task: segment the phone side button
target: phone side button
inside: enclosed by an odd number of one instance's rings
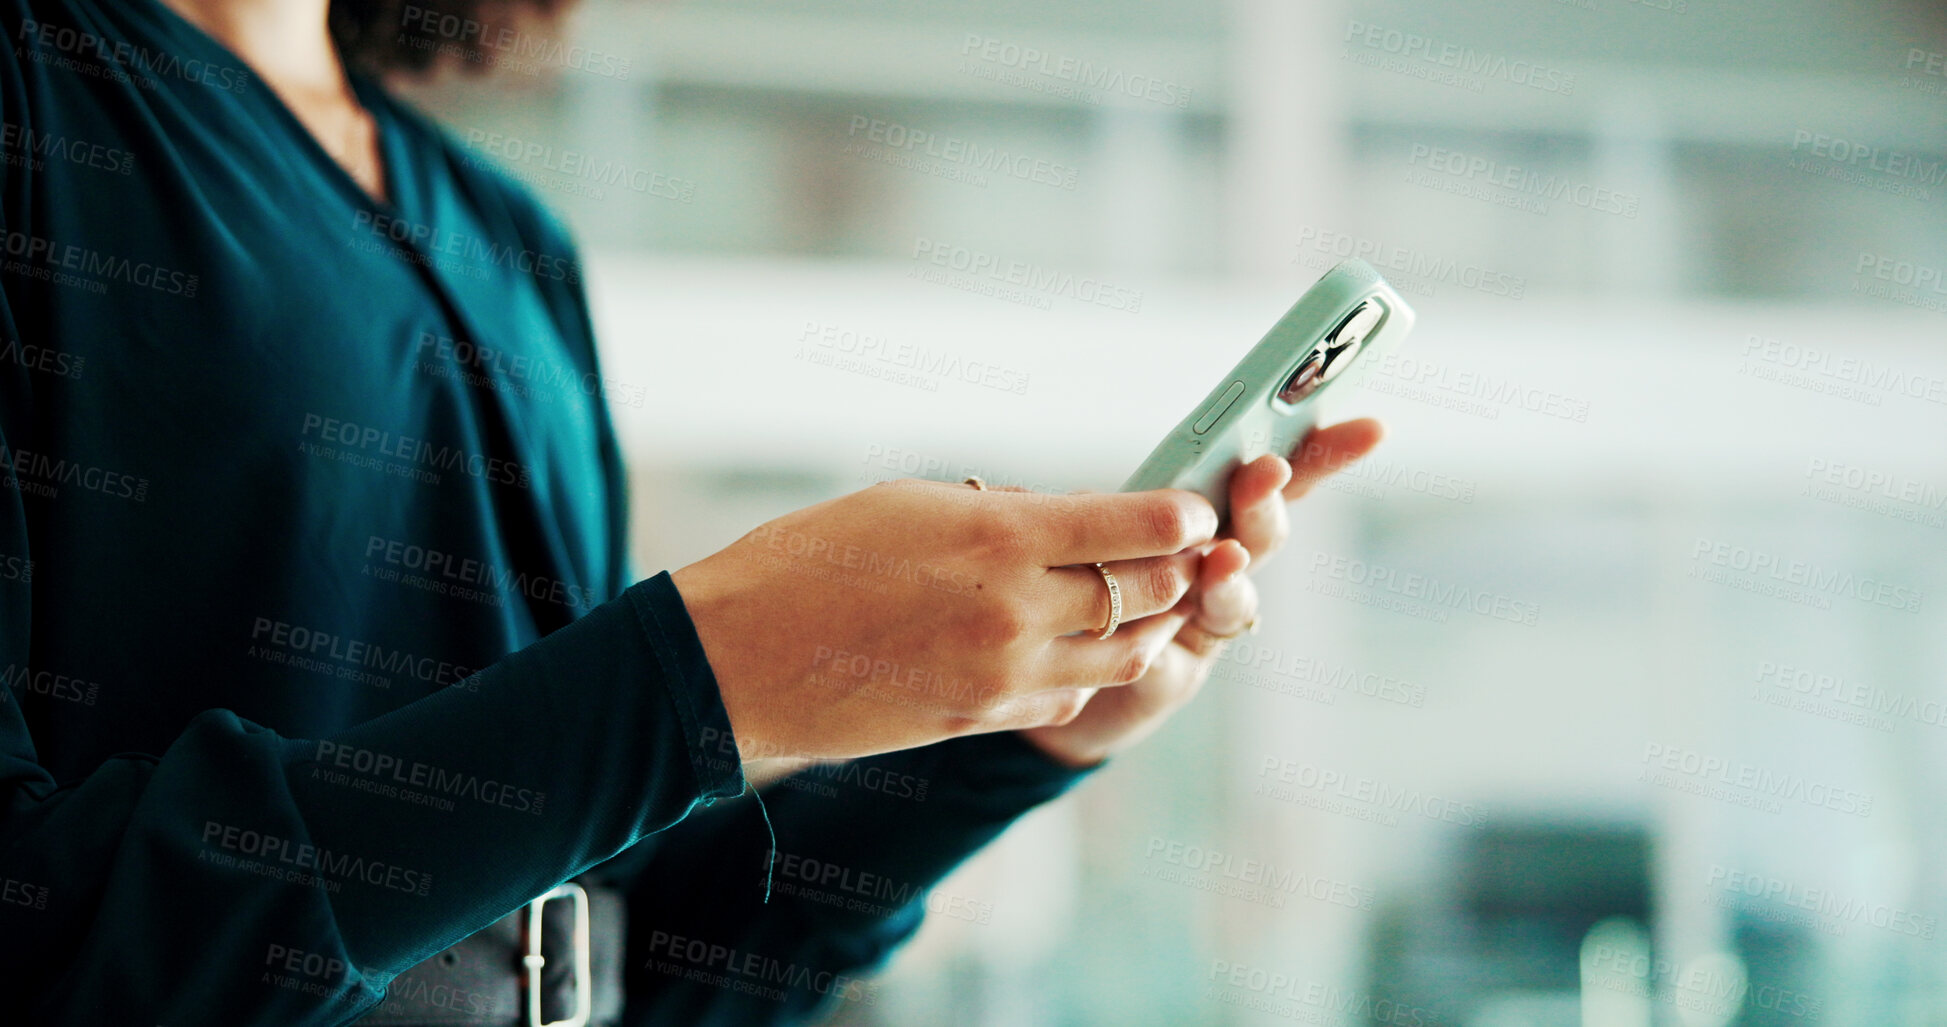
[[[1203,434],[1220,419],[1243,393],[1246,387],[1244,381],[1233,381],[1230,385],[1193,425],[1193,433]]]

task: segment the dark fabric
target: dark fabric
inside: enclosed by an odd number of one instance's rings
[[[424,124],[366,87],[383,126],[397,209],[373,208],[265,87],[198,30],[153,1],[45,4],[7,0],[0,66],[0,226],[6,241],[0,306],[0,561],[13,568],[0,590],[0,890],[32,900],[0,904],[0,1024],[304,1024],[345,1022],[376,1001],[392,976],[684,816],[698,800],[742,791],[738,767],[701,762],[701,738],[730,730],[704,656],[666,574],[625,591],[620,463],[603,401],[582,386],[598,370],[572,250],[560,230],[516,188],[461,159]],[[460,343],[504,354],[491,363],[457,360]]]
[[[666,833],[631,896],[627,1023],[639,1027],[654,1024],[760,1025],[801,1023],[840,1004],[872,1005],[874,986],[858,976],[879,964],[932,913],[981,923],[992,910],[977,897],[928,893],[935,883],[1024,812],[1061,794],[1086,773],[1058,767],[1015,734],[967,737],[918,749],[814,768],[763,792],[777,835],[770,903],[762,902],[763,859],[743,855],[766,850],[765,826],[748,799],[716,804]],[[725,882],[710,890],[665,887],[667,882],[707,877]]]
[[[372,203],[235,55],[154,0],[0,0],[0,666],[0,1024],[342,1024],[371,1009],[395,976],[583,872],[632,892],[630,953],[659,922],[856,974],[910,930],[919,899],[874,916],[755,901],[764,847],[747,803],[669,834],[694,808],[744,790],[717,684],[669,576],[629,584],[622,464],[607,411],[577,257],[567,235],[529,196],[367,82],[357,86],[379,122],[392,202]],[[988,739],[854,764],[929,776],[929,799],[898,805],[868,787],[809,802],[800,781],[775,791],[780,843],[839,854],[922,888],[1015,815],[1074,779],[1013,740]],[[735,1019],[743,999],[646,977],[632,954],[632,1008]]]

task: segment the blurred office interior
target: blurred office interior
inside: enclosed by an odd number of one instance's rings
[[[1933,807],[1947,789],[1947,282],[1947,9],[1921,0],[1102,1],[588,0],[558,32],[610,60],[552,61],[487,50],[488,76],[444,77],[408,91],[481,155],[530,183],[574,228],[590,273],[613,405],[632,464],[636,562],[645,573],[702,558],[768,517],[890,477],[985,478],[1050,490],[1113,488],[1332,260],[1365,255],[1417,305],[1420,326],[1396,356],[1333,385],[1335,412],[1385,417],[1391,436],[1371,461],[1302,501],[1289,548],[1260,570],[1264,629],[1234,645],[1200,699],[1160,734],[1019,827],[941,886],[929,923],[834,1024],[1375,1024],[1498,1027],[1947,1023],[1947,821]]]

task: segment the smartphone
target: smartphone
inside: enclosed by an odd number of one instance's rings
[[[1311,287],[1189,415],[1170,432],[1121,488],[1123,492],[1179,487],[1203,495],[1227,522],[1229,480],[1236,469],[1269,451],[1288,457],[1321,417],[1320,406],[1334,381],[1340,380],[1355,363],[1376,361],[1409,332],[1415,317],[1413,310],[1369,264],[1352,258],[1335,265]]]

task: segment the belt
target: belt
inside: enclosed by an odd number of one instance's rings
[[[362,1027],[611,1027],[620,1019],[624,999],[621,986],[625,899],[613,890],[570,881],[533,900],[529,904],[395,977],[384,1002],[356,1022]]]

